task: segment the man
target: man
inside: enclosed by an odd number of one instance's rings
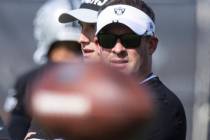
[[[185,140],[186,134],[186,119],[184,109],[182,104],[178,97],[172,92],[161,82],[157,76],[152,73],[152,56],[156,49],[158,41],[157,37],[155,35],[155,15],[152,9],[144,2],[140,0],[109,0],[111,1],[104,5],[99,13],[97,23],[97,29],[96,33],[97,37],[95,41],[100,47],[101,56],[105,62],[118,70],[130,75],[134,76],[138,80],[141,85],[150,87],[151,93],[154,98],[154,101],[157,106],[157,112],[156,117],[151,126],[147,135],[147,140]]]
[[[9,132],[13,140],[23,140],[30,126],[31,122],[31,118],[28,114],[26,110],[25,101],[25,97],[26,91],[30,83],[34,78],[38,74],[45,69],[45,65],[52,62],[55,63],[69,61],[69,60],[76,59],[81,56],[81,46],[78,42],[80,33],[80,29],[74,24],[65,24],[67,25],[62,24],[57,21],[58,17],[61,13],[61,12],[66,11],[72,9],[72,8],[68,0],[50,0],[45,3],[39,10],[34,21],[34,31],[35,37],[38,43],[38,47],[34,54],[34,58],[35,62],[42,65],[42,66],[32,70],[25,74],[20,77],[17,81],[14,88],[16,93],[13,98],[13,101],[17,101],[11,113],[11,119],[9,125]]]
[[[148,139],[158,139],[162,140],[175,139],[185,139],[186,131],[186,120],[185,116],[184,109],[179,99],[167,88],[161,83],[158,77],[153,74],[151,69],[152,65],[152,55],[156,48],[158,40],[153,34],[148,37],[143,37],[142,40],[147,44],[143,45],[142,44],[138,46],[145,46],[143,47],[139,47],[138,51],[133,50],[127,51],[129,50],[125,48],[121,48],[125,50],[123,51],[117,48],[113,53],[110,49],[101,48],[101,54],[105,61],[117,68],[129,74],[131,74],[138,78],[141,84],[148,85],[151,89],[154,94],[157,103],[159,108],[158,110],[157,121],[155,121],[152,128]],[[70,22],[76,19],[83,22],[88,19],[80,16],[84,15],[88,18],[90,14],[81,4],[80,13],[77,11],[73,14],[70,12],[64,14],[60,16],[59,20],[63,23]],[[149,15],[149,16],[155,22],[155,17],[153,12],[144,2],[140,1],[127,0],[125,3],[131,5],[141,7],[142,10]],[[131,59],[125,58],[129,51],[132,55]],[[121,14],[124,11],[119,9],[114,12]],[[112,59],[112,55],[116,54],[118,57]],[[117,4],[124,1],[119,0],[115,3]],[[109,17],[109,14],[102,18],[105,19]],[[135,20],[132,14],[128,16]],[[81,12],[85,10],[85,14]],[[150,26],[154,28],[154,24]],[[108,43],[110,41],[103,40]],[[108,6],[105,3],[104,7]],[[80,37],[81,45],[82,43],[81,39]],[[122,57],[123,59],[118,60]],[[114,2],[109,2],[113,4]],[[90,5],[86,7],[91,7]],[[155,29],[150,29],[152,31]],[[96,41],[96,43],[101,41]],[[92,28],[88,28],[91,30]],[[82,38],[83,32],[81,36]],[[83,44],[83,46],[87,44]],[[120,51],[120,53],[117,52]]]
[[[61,23],[65,23],[72,22],[78,20],[80,24],[82,29],[79,42],[80,42],[84,59],[84,61],[88,62],[91,61],[96,61],[100,60],[99,50],[97,45],[95,44],[94,40],[96,28],[96,24],[98,11],[102,5],[103,5],[109,0],[83,0],[81,6],[80,4],[80,8],[63,13],[59,18],[59,20]]]

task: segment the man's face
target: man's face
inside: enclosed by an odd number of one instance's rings
[[[80,44],[78,42],[70,41],[59,41],[55,43],[54,44],[51,49],[49,53],[48,51],[48,58],[51,60],[49,61],[56,62],[66,62],[76,60],[80,58],[81,57],[81,53]]]
[[[118,39],[116,43],[113,47],[108,49],[101,46],[100,45],[101,50],[100,48],[101,55],[104,61],[113,67],[114,67],[127,74],[131,74],[133,75],[137,74],[142,73],[144,74],[146,70],[147,72],[149,61],[149,60],[151,56],[148,49],[149,47],[148,38],[146,37],[142,37],[138,46],[134,48],[126,48],[122,43],[118,37]],[[115,24],[107,26],[104,32],[108,34],[121,35],[129,34],[133,34],[133,31],[129,28],[128,27],[121,24]],[[133,46],[128,46],[131,47]]]
[[[90,61],[96,61],[100,60],[99,51],[97,44],[94,41],[94,40],[96,29],[96,24],[80,22],[80,24],[82,28],[82,29],[79,42],[81,43],[82,52],[84,57],[84,60],[89,62]]]

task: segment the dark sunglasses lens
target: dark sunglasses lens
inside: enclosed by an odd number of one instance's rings
[[[135,48],[139,47],[141,39],[142,38],[138,35],[132,34],[129,34],[121,36],[121,43],[127,48]]]
[[[109,34],[99,34],[98,37],[99,45],[104,48],[110,49],[113,48],[116,42],[117,38],[116,39],[115,35]]]

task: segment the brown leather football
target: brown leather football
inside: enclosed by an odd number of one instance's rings
[[[147,90],[139,85],[134,79],[100,63],[92,64],[64,63],[66,64],[54,64],[45,69],[41,75],[35,80],[30,89],[28,104],[33,118],[48,132],[56,136],[61,136],[67,139],[80,140],[120,140],[127,139],[136,135],[142,135],[148,123],[152,119],[153,113],[153,105]]]

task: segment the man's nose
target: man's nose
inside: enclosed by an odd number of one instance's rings
[[[79,42],[82,43],[86,43],[90,42],[90,40],[85,34],[81,33],[80,35]]]
[[[113,52],[117,54],[119,54],[126,51],[126,49],[121,42],[120,39],[118,39],[115,45],[112,49]]]

